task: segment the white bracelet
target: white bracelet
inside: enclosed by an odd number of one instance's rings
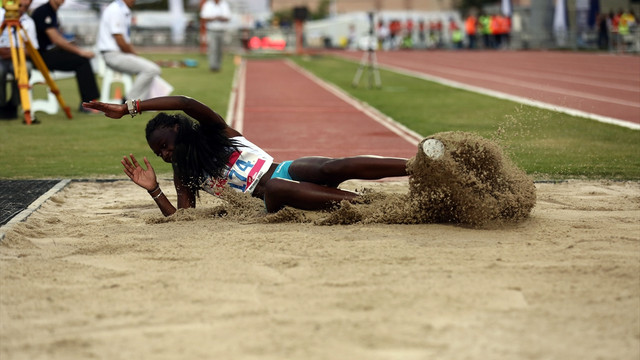
[[[161,191],[155,196],[151,198],[154,200],[158,199],[162,194],[163,196],[163,192]]]
[[[135,101],[131,99],[127,99],[125,103],[126,103],[130,116],[133,117],[138,113],[137,108],[134,102]]]

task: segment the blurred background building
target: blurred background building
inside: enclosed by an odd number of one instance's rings
[[[636,16],[640,13],[640,0],[403,0],[227,0],[234,14],[226,41],[229,46],[247,50],[249,40],[268,38],[287,45],[282,50],[279,46],[277,51],[290,51],[295,47],[294,22],[294,8],[304,8],[309,11],[304,23],[304,46],[312,48],[358,48],[369,41],[371,26],[369,14],[374,13],[375,33],[381,20],[387,26],[394,24],[396,33],[403,37],[395,48],[407,49],[456,48],[455,28],[463,28],[466,17],[472,13],[503,14],[506,2],[509,7],[510,31],[507,49],[548,49],[559,48],[616,51],[621,50],[613,41],[620,36],[611,29],[612,17],[624,10]],[[200,37],[199,9],[203,0],[138,0],[133,10],[135,26],[132,30],[132,41],[137,46],[198,46]],[[111,0],[66,0],[58,13],[66,35],[88,48],[95,43],[100,12]],[[636,21],[626,36],[624,52],[640,52],[640,38]],[[606,50],[598,46],[598,15],[608,22],[607,29],[609,40]],[[561,39],[557,30],[559,22],[564,22],[565,29]],[[33,9],[47,0],[34,0]],[[462,37],[461,47],[467,46],[468,38]],[[256,51],[274,50],[257,46]],[[558,8],[564,8],[564,15],[558,14]]]

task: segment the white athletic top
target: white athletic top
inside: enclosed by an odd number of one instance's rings
[[[220,0],[217,5],[213,0],[207,0],[202,6],[200,12],[200,18],[206,19],[215,17],[220,16],[231,19],[231,13],[230,8],[228,4],[225,0]],[[207,30],[225,30],[227,26],[228,22],[214,21],[207,21],[206,26]]]
[[[108,5],[104,10],[101,17],[99,27],[97,43],[96,43],[98,51],[121,51],[113,36],[115,34],[119,34],[123,36],[125,42],[130,43],[131,11],[127,5],[121,0],[115,0]]]
[[[260,179],[270,168],[273,162],[273,158],[263,150],[242,136],[230,138],[238,144],[237,150],[230,157],[229,161],[225,170],[223,178],[215,178],[205,173],[205,180],[199,185],[203,190],[215,196],[220,196],[224,186],[227,185],[236,190],[243,193],[252,194]]]

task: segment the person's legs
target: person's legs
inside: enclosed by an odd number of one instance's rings
[[[0,62],[0,106],[5,106],[7,103],[6,94],[6,90],[7,74],[12,70],[11,63],[11,59],[6,60],[2,59]]]
[[[11,91],[10,99],[7,99],[7,75],[14,73],[13,67],[11,59],[0,60],[0,119],[13,119],[17,118],[17,113],[18,105],[20,105],[20,100],[18,86],[18,81],[14,79],[10,81]]]
[[[357,156],[333,159],[322,157],[306,157],[294,160],[289,168],[289,172],[293,180],[308,182],[320,185],[335,187],[346,180],[353,179],[373,180],[388,177],[408,176],[406,168],[407,159],[372,156]]]
[[[223,42],[224,32],[217,30],[208,30],[207,34],[208,40],[208,57],[210,70],[216,71],[220,70],[221,66],[223,46]]]
[[[351,200],[357,197],[358,194],[348,191],[306,182],[301,182],[277,178],[273,178],[267,181],[264,198],[265,204],[268,212],[275,212],[281,209],[285,206],[289,206],[304,210],[321,210],[328,209],[343,200]]]
[[[75,71],[76,78],[82,102],[89,102],[100,97],[95,77],[89,59],[83,57],[60,49],[52,49],[42,54],[43,59],[49,70]]]
[[[106,65],[119,72],[134,75],[136,76],[129,93],[124,96],[129,99],[148,99],[149,95],[149,91],[154,78],[162,73],[159,66],[153,62],[137,55],[118,52],[108,52],[103,55]]]
[[[216,38],[217,46],[216,45],[217,50],[216,57],[217,55],[218,70],[220,70],[222,66],[223,57],[224,41],[224,31],[219,31],[217,34]]]

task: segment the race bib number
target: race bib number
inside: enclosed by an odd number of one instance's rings
[[[259,155],[244,151],[246,152],[234,152],[230,158],[229,165],[230,168],[227,177],[227,184],[231,187],[242,192],[252,192],[257,184],[256,180],[260,178],[268,169],[264,169],[265,161]]]
[[[215,196],[221,196],[223,189],[227,185],[233,189],[245,193],[252,193],[259,182],[259,180],[269,169],[273,160],[268,155],[262,154],[263,155],[248,151],[237,151],[231,154],[224,177],[220,178],[214,178],[205,174],[205,179],[201,186],[202,189]]]

